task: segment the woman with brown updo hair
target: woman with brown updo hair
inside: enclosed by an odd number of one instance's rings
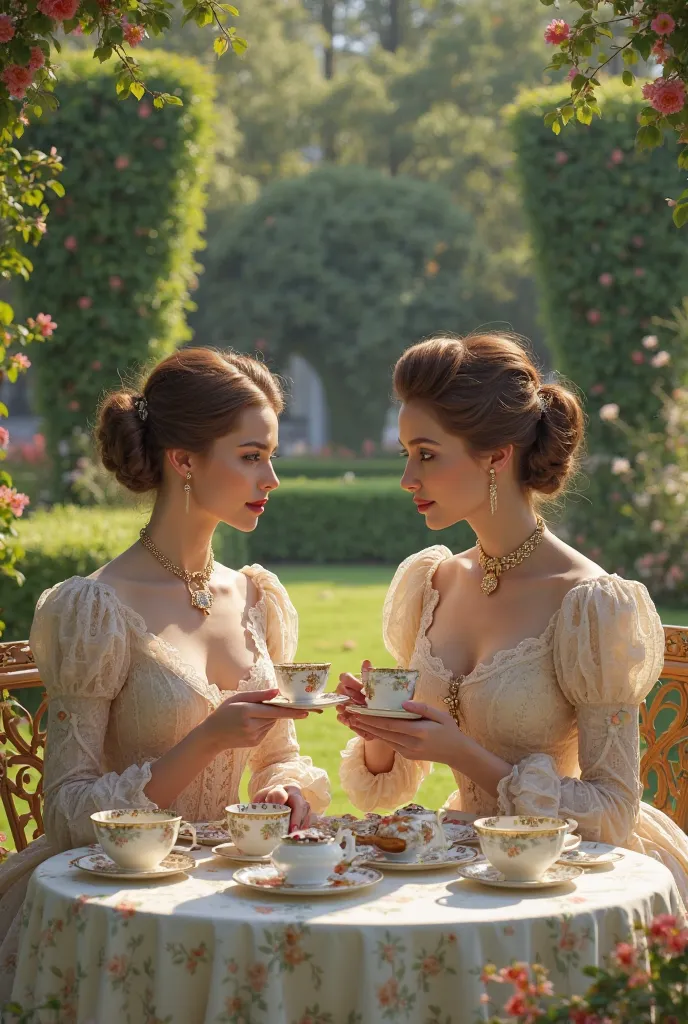
[[[392,581],[384,607],[384,641],[399,665],[420,671],[414,699],[403,707],[422,716],[421,721],[363,717],[349,705],[338,716],[358,734],[344,750],[340,776],[351,801],[363,810],[396,807],[412,799],[434,761],[452,768],[458,787],[447,806],[475,815],[516,814],[575,818],[584,839],[608,842],[656,856],[672,870],[684,900],[688,904],[688,839],[666,815],[641,801],[638,707],[658,679],[663,663],[664,639],[660,620],[644,584],[610,574],[549,532],[538,512],[539,499],[559,494],[573,472],[583,437],[583,414],[575,393],[559,383],[544,383],[524,348],[511,337],[486,334],[459,339],[443,337],[417,344],[403,354],[394,370],[394,390],[400,402],[399,434],[407,464],[401,483],[433,531],[467,520],[478,538],[474,548],[455,555],[444,546],[432,546],[404,560]],[[338,688],[356,703],[364,703],[360,680],[345,673]]]
[[[244,532],[253,531],[278,480],[272,465],[283,401],[279,382],[262,363],[246,356],[188,347],[159,363],[136,391],[124,388],[106,396],[99,411],[96,437],[103,463],[130,492],[155,494],[152,514],[137,543],[89,577],[73,577],[45,592],[38,603],[29,642],[50,700],[44,779],[44,835],[0,868],[0,1001],[10,995],[21,903],[31,869],[54,852],[93,843],[92,812],[116,808],[169,808],[193,823],[223,819],[225,806],[238,800],[243,768],[250,769],[249,799],[290,805],[292,828],[307,824],[310,810],[323,811],[330,800],[327,775],[300,754],[292,719],[306,717],[306,713],[263,703],[278,694],[273,662],[293,661],[297,642],[297,614],[276,576],[256,564],[236,572],[213,561],[212,536],[220,521]]]

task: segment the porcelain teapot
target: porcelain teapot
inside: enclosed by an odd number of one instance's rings
[[[322,885],[336,870],[340,864],[350,863],[356,855],[356,845],[353,833],[348,829],[339,829],[335,837],[328,836],[316,829],[312,828],[293,832],[284,837],[272,855],[273,862],[289,884],[298,885]],[[340,845],[343,840],[345,849]]]

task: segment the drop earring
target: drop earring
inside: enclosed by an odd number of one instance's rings
[[[190,513],[189,512],[189,504],[191,488],[190,482],[191,478],[191,472],[187,470],[186,478],[186,482],[184,486],[185,498],[185,504],[186,514]]]
[[[494,468],[491,468],[489,472],[490,478],[489,490],[490,510],[492,515],[496,514],[497,506],[497,492],[496,473]]]

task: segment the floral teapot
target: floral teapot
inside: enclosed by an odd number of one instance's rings
[[[350,863],[356,855],[356,845],[353,833],[348,829],[339,829],[334,838],[314,828],[292,832],[284,838],[272,854],[272,860],[287,882],[294,885],[323,885],[342,863]],[[344,840],[344,850],[340,844]]]
[[[437,811],[433,811],[419,805],[411,804],[381,819],[375,832],[378,837],[403,841],[406,845],[397,852],[389,852],[385,855],[398,861],[409,862],[415,861],[432,851],[447,849],[449,845]]]

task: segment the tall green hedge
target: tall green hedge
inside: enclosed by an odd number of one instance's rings
[[[28,309],[50,311],[59,329],[38,355],[37,398],[60,481],[66,481],[73,457],[71,439],[73,430],[88,423],[103,389],[118,385],[120,376],[168,353],[191,336],[184,319],[199,268],[193,254],[203,246],[205,187],[214,140],[212,75],[194,61],[150,50],[139,57],[149,87],[178,96],[184,104],[155,109],[149,99],[121,102],[115,96],[110,65],[100,65],[88,54],[62,54],[60,60],[59,109],[33,126],[27,134],[30,144],[44,149],[56,146],[67,168],[62,177],[67,196],[53,202],[48,232],[37,252],[34,272],[26,288]]]
[[[643,336],[659,334],[662,347],[670,351],[672,362],[654,373],[651,381],[664,386],[686,375],[688,352],[672,346],[673,336],[653,327],[653,316],[667,316],[688,289],[688,234],[674,228],[665,200],[684,188],[673,141],[650,153],[634,149],[638,113],[645,104],[637,90],[609,82],[601,96],[602,119],[595,118],[590,126],[572,123],[557,137],[543,122],[543,116],[565,98],[566,92],[560,86],[524,94],[514,109],[512,121],[525,206],[532,238],[547,342],[554,355],[556,368],[572,379],[587,396],[592,451],[606,450],[610,436],[598,419],[600,406],[613,402],[622,406],[628,421],[639,424],[655,419],[660,402],[649,385],[647,367],[654,353],[642,345]]]
[[[321,375],[326,392],[332,441],[358,451],[365,440],[379,441],[389,402],[392,366],[403,349],[431,332],[471,330],[490,317],[490,302],[475,283],[483,275],[484,261],[470,216],[455,205],[449,192],[437,185],[351,166],[322,168],[306,176],[268,186],[256,202],[217,221],[208,253],[208,269],[201,279],[199,310],[192,323],[202,341],[229,344],[246,351],[262,350],[280,368],[293,352],[306,358]]]
[[[250,559],[268,565],[274,562],[334,563],[361,562],[396,564],[413,552],[434,543],[444,543],[456,551],[474,544],[474,536],[465,523],[440,533],[427,530],[423,517],[416,511],[409,495],[400,490],[398,477],[375,479],[357,479],[348,483],[341,480],[286,480],[270,499],[270,503],[257,528],[248,538]]]

